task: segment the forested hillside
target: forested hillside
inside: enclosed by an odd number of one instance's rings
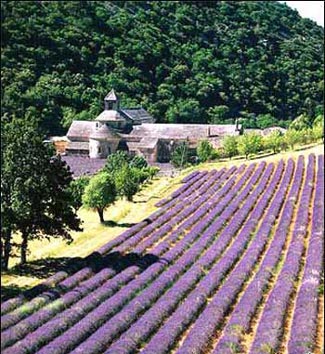
[[[1,1],[2,38],[2,116],[9,120],[13,114],[24,119],[40,118],[41,127],[51,134],[63,134],[73,119],[93,119],[103,108],[102,98],[113,87],[120,94],[123,106],[143,106],[160,122],[201,123],[231,122],[236,117],[246,118],[246,125],[251,127],[278,124],[284,125],[302,113],[306,113],[312,120],[322,108],[323,90],[323,43],[324,29],[310,20],[301,18],[298,13],[287,6],[274,1],[256,1],[174,2],[160,1],[148,2],[120,1],[116,2],[100,1]]]

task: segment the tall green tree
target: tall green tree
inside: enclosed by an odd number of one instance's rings
[[[300,141],[300,134],[298,130],[293,129],[289,129],[286,133],[284,137],[285,140],[288,146],[290,146],[293,151],[295,147]]]
[[[12,238],[13,233],[20,233],[22,240],[20,247],[21,259],[22,264],[27,262],[28,241],[39,238],[61,237],[68,242],[72,242],[71,231],[81,231],[81,222],[76,215],[71,204],[71,196],[68,188],[72,180],[72,176],[66,164],[58,157],[53,156],[53,148],[44,144],[42,135],[38,131],[38,126],[36,121],[13,118],[10,122],[3,125],[2,148],[1,212],[3,221],[1,237],[3,245],[2,257],[4,269],[8,268]]]
[[[96,210],[102,223],[104,222],[104,210],[109,206],[115,202],[117,197],[117,192],[114,177],[110,174],[106,172],[101,172],[92,178],[86,188],[82,198],[83,203],[85,207],[91,209]]]

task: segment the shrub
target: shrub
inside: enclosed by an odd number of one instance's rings
[[[138,168],[139,169],[143,169],[149,166],[146,160],[143,156],[134,156],[130,162],[130,164],[129,162],[130,167]]]
[[[230,159],[238,154],[238,138],[235,136],[226,136],[223,141],[223,148],[225,156],[230,158]]]
[[[212,145],[208,140],[203,140],[199,142],[196,152],[200,162],[205,162],[212,159],[214,155],[215,150]]]
[[[174,166],[182,168],[189,164],[190,159],[190,155],[189,150],[188,143],[184,141],[177,145],[171,155],[171,161]]]
[[[255,154],[263,149],[263,141],[262,136],[256,133],[249,133],[243,135],[239,137],[238,142],[238,149],[239,153],[245,155],[246,159],[248,158],[250,154]]]
[[[276,153],[280,152],[283,145],[283,140],[284,140],[283,136],[278,130],[274,131],[269,135],[264,138],[264,145],[266,149],[270,149],[275,153]]]
[[[294,129],[289,129],[286,133],[284,137],[285,140],[288,146],[290,146],[292,150],[294,149],[295,145],[299,143],[300,137],[300,135],[298,131]]]

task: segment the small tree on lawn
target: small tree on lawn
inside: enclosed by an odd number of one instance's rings
[[[208,140],[203,140],[199,142],[197,149],[197,155],[199,159],[201,162],[205,162],[213,158],[215,150],[212,145]]]
[[[112,175],[106,172],[101,172],[93,177],[90,181],[86,188],[83,196],[82,201],[85,207],[92,209],[97,211],[100,219],[100,222],[104,222],[104,211],[107,207],[115,202],[117,195],[117,193],[114,179]]]
[[[225,155],[231,159],[234,156],[238,155],[238,138],[235,136],[226,136],[223,140],[223,147]]]
[[[115,182],[116,184],[117,192],[120,196],[124,196],[126,197],[128,201],[132,201],[134,196],[139,190],[141,182],[141,170],[136,168],[133,168],[128,166],[124,166],[115,176]]]
[[[275,154],[282,150],[281,149],[283,145],[283,141],[284,139],[282,134],[277,130],[276,130],[271,133],[271,134],[264,138],[265,143],[265,147],[270,149],[272,150],[274,154]]]
[[[296,147],[294,146],[298,144],[300,139],[300,135],[298,131],[294,129],[288,129],[286,133],[285,134],[284,138],[288,146],[289,145],[293,151],[294,148]]]
[[[245,156],[247,160],[250,154],[255,154],[260,151],[261,151],[263,144],[262,138],[263,137],[258,134],[254,133],[249,133],[243,135],[239,137],[238,143],[238,147],[239,153],[245,155]]]

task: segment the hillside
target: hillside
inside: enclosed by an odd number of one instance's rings
[[[2,1],[1,6],[2,34],[2,116],[10,118],[13,114],[24,119],[39,117],[42,128],[49,134],[64,133],[73,119],[93,119],[102,109],[102,98],[112,86],[121,93],[123,105],[130,107],[142,105],[161,122],[198,123],[221,123],[233,121],[236,116],[246,118],[246,126],[259,127],[276,124],[285,125],[298,115],[304,112],[312,118],[322,109],[323,91],[323,43],[324,29],[310,20],[301,18],[296,11],[275,1],[223,1],[213,2],[121,1],[117,2],[101,1],[47,1]]]
[[[322,329],[323,287],[322,281],[324,206],[324,157],[320,148],[313,148],[315,154],[308,151],[252,163],[240,161],[235,165],[209,170],[195,171],[184,178],[179,188],[155,205],[160,207],[114,239],[110,240],[82,261],[78,260],[64,271],[60,271],[31,291],[2,304],[2,350],[3,354],[18,353],[134,353],[223,354],[236,352],[257,354],[267,352],[304,354],[307,349],[316,354],[320,353],[324,338]]]

